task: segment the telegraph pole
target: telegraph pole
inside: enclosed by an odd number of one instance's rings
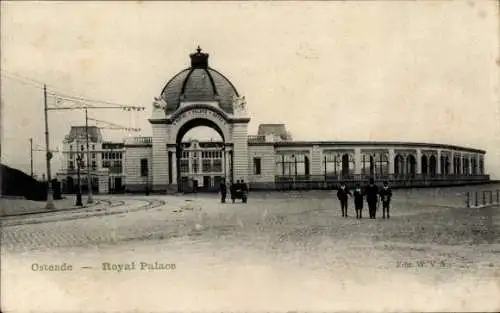
[[[88,194],[87,204],[93,203],[92,192],[91,168],[91,164],[90,157],[91,156],[89,147],[89,143],[88,122],[88,110],[86,105],[85,108],[85,121],[86,139],[87,159],[87,168]]]
[[[35,176],[34,175],[33,170],[33,138],[29,138],[30,144],[30,169],[31,177]]]
[[[46,210],[54,210],[55,208],[53,197],[53,192],[51,182],[51,166],[50,161],[52,157],[52,154],[49,147],[49,137],[48,118],[47,95],[46,85],[44,83],[44,109],[45,131],[46,155],[47,180],[47,197]]]

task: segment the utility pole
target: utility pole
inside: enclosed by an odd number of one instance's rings
[[[33,138],[29,138],[30,144],[30,169],[31,177],[35,176],[34,175],[33,170]]]
[[[51,166],[50,161],[52,157],[52,154],[49,147],[49,137],[48,118],[47,95],[46,85],[44,85],[44,108],[45,130],[46,155],[47,180],[47,197],[46,210],[55,210],[55,207],[53,199],[53,192],[51,182]]]
[[[85,121],[86,139],[87,159],[87,178],[88,184],[87,182],[88,188],[88,197],[87,202],[88,204],[93,203],[92,192],[92,182],[91,177],[92,179],[91,172],[92,168],[91,167],[91,163],[90,156],[91,156],[89,147],[89,143],[88,122],[88,110],[86,105],[85,108]]]

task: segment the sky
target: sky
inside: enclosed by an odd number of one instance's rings
[[[452,144],[487,150],[486,167],[491,176],[500,180],[500,76],[499,11],[497,1],[403,1],[239,2],[27,2],[2,2],[1,18],[2,116],[2,163],[29,172],[29,137],[41,150],[44,146],[43,93],[41,83],[47,84],[49,91],[125,104],[146,106],[144,112],[126,112],[119,110],[92,110],[89,116],[128,127],[141,127],[140,133],[107,130],[104,135],[112,140],[131,135],[152,135],[148,120],[154,100],[171,77],[189,65],[189,56],[199,44],[210,56],[210,66],[222,72],[246,98],[251,118],[248,134],[255,134],[260,123],[285,123],[296,140],[391,140]],[[51,111],[49,115],[51,148],[59,148],[71,125],[84,125],[83,111]],[[35,152],[35,173],[45,173],[44,152]],[[57,152],[51,166],[57,171],[60,165]],[[49,107],[54,100],[49,96]]]

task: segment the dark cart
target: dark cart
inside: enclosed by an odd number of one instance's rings
[[[234,203],[236,199],[241,199],[243,203],[247,203],[247,192],[244,188],[237,186],[238,187],[233,187],[234,189],[231,193],[231,198],[233,202]]]

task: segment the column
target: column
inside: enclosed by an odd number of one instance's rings
[[[399,154],[402,158],[402,161],[400,165],[401,165],[400,173],[399,174],[405,177],[408,175],[408,162],[407,157],[408,159],[408,154],[404,152]]]
[[[229,161],[230,155],[229,150],[226,149],[224,152],[224,162],[225,180],[227,184],[230,183],[231,179],[230,174],[230,165]]]
[[[248,144],[247,127],[247,123],[234,123],[232,129],[233,151],[233,159],[234,179],[239,180],[243,179],[246,183],[248,180],[249,165],[248,162]]]
[[[439,176],[442,174],[441,161],[441,150],[438,149],[437,152],[437,158],[436,171],[436,175]]]
[[[471,175],[472,173],[472,159],[470,154],[465,157],[468,159],[468,175]]]
[[[168,129],[167,125],[163,124],[152,124],[152,131],[153,134],[152,139],[152,162],[153,184],[152,189],[156,191],[166,190],[166,186],[168,185],[168,155],[167,151]]]
[[[361,149],[359,148],[355,148],[354,156],[355,164],[355,171],[354,171],[356,175],[361,175],[362,164],[362,158]]]
[[[176,151],[173,151],[172,156],[172,184],[177,184],[177,155]]]
[[[422,154],[421,149],[417,149],[416,154],[416,173],[417,175],[421,175],[422,173],[422,163],[421,165],[422,158]]]
[[[311,150],[310,165],[310,174],[314,176],[321,176],[323,173],[323,164],[321,154],[322,156],[322,152],[319,146],[315,145],[316,146],[313,146]]]
[[[394,172],[395,166],[394,162],[395,160],[395,153],[394,149],[389,149],[388,151],[389,167],[388,171],[389,175],[394,175],[395,171]]]
[[[449,173],[450,175],[454,175],[455,173],[455,155],[453,151],[450,151],[449,155],[450,159],[449,158],[450,162]]]

